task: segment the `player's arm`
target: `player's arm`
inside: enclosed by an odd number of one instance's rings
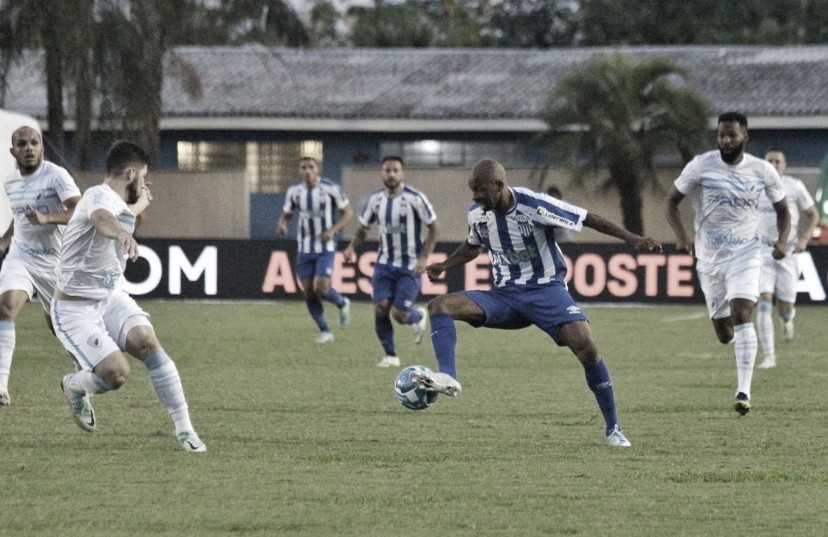
[[[355,235],[344,251],[343,254],[347,262],[353,262],[356,258],[356,252],[363,244],[370,226],[360,225],[360,226]]]
[[[349,203],[340,209],[340,216],[335,224],[321,233],[320,238],[324,241],[330,240],[350,223],[353,217],[354,212],[350,203]]]
[[[430,254],[432,253],[436,244],[438,233],[438,228],[436,220],[427,226],[427,231],[425,239],[423,243],[423,248],[415,264],[413,271],[415,275],[420,275],[425,272]]]
[[[289,228],[289,223],[294,213],[288,212],[283,210],[281,215],[278,220],[276,228],[277,234],[282,235],[287,235]]]
[[[6,231],[0,239],[0,256],[4,255],[10,245],[12,238],[14,234],[14,220],[12,220],[9,225],[8,229]]]
[[[819,213],[814,204],[808,208],[803,210],[801,213],[800,221],[805,223],[800,226],[799,233],[794,248],[794,253],[800,253],[806,250],[807,246],[813,235],[814,231],[819,223]]]
[[[113,213],[105,209],[96,209],[90,214],[89,219],[98,234],[104,237],[116,240],[120,245],[124,253],[133,261],[138,258],[138,247],[137,243],[133,237],[119,222]]]
[[[772,204],[778,218],[776,220],[778,235],[777,241],[773,242],[773,250],[772,254],[773,258],[778,260],[784,258],[786,245],[790,232],[790,215],[786,199],[782,199]]]
[[[679,205],[686,196],[678,190],[673,184],[670,191],[666,196],[664,209],[666,218],[669,224],[674,231],[676,236],[676,246],[679,251],[684,251],[693,256],[693,243],[686,231],[682,221]]]
[[[647,237],[643,237],[631,232],[624,228],[596,214],[589,212],[583,222],[583,225],[596,230],[604,234],[618,238],[624,241],[640,251],[656,251],[660,252],[662,248],[660,243],[654,239]]]
[[[428,265],[425,270],[430,280],[434,281],[440,277],[444,272],[454,267],[463,265],[477,258],[483,248],[480,246],[474,246],[465,240],[444,262]]]
[[[25,213],[30,223],[34,225],[41,225],[50,224],[63,225],[67,224],[74,212],[75,207],[82,197],[74,196],[62,201],[66,208],[65,210],[46,214],[39,212],[33,205],[27,205]]]

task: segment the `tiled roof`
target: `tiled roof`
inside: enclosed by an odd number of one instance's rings
[[[168,59],[163,96],[164,118],[290,118],[310,120],[427,120],[508,121],[537,119],[555,82],[598,55],[621,51],[638,59],[664,57],[689,70],[690,83],[708,103],[712,113],[734,109],[753,117],[792,119],[821,118],[822,128],[828,128],[828,46],[788,47],[746,46],[722,46],[541,49],[326,49],[310,50],[247,46],[239,47],[176,47],[171,53],[176,61]],[[42,119],[46,117],[46,101],[41,54],[32,51],[9,74],[10,85],[2,107]],[[173,65],[185,65],[196,74],[201,86],[200,96],[194,98],[184,90],[182,71]],[[67,98],[66,114],[72,116],[71,104]]]

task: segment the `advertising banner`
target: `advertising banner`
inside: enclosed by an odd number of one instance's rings
[[[301,290],[294,273],[295,241],[197,240],[140,240],[140,260],[127,265],[128,290],[133,296],[149,298],[222,299],[300,299]],[[704,304],[690,255],[678,253],[668,245],[664,253],[639,253],[623,244],[566,243],[563,249],[568,265],[568,285],[573,297],[580,302],[628,302],[639,303]],[[375,243],[367,243],[355,263],[346,263],[341,251],[346,244],[339,244],[332,281],[338,292],[358,300],[370,300],[373,265],[376,258]],[[484,253],[475,260],[446,274],[444,280],[432,283],[423,275],[420,300],[454,291],[491,288],[491,273],[488,255]],[[825,303],[828,286],[828,246],[813,246],[799,257],[800,273],[798,303]],[[432,255],[432,262],[441,261],[457,248],[458,244],[441,243]]]

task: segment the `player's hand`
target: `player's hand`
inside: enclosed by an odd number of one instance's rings
[[[639,237],[634,241],[633,245],[638,251],[660,252],[662,251],[662,247],[660,243],[654,239],[649,237]]]
[[[330,228],[325,230],[320,234],[320,238],[323,242],[327,242],[331,240],[334,235],[334,233]]]
[[[436,263],[425,267],[425,271],[430,281],[434,282],[439,280],[441,275],[445,272],[445,266],[441,263]]]
[[[786,254],[785,251],[785,242],[777,241],[772,244],[773,248],[772,255],[773,259],[780,260],[784,258]]]
[[[124,232],[119,238],[120,245],[123,253],[129,260],[134,261],[138,259],[138,246],[137,242],[131,234]]]
[[[417,276],[421,275],[425,272],[427,265],[427,260],[420,257],[418,257],[416,261],[413,269],[413,273]]]
[[[278,235],[285,235],[288,233],[288,229],[289,229],[287,224],[283,222],[278,222],[276,230]]]
[[[344,259],[348,262],[352,262],[356,260],[356,254],[355,249],[351,246],[349,245],[343,252]]]
[[[40,225],[49,224],[48,219],[46,215],[40,212],[31,205],[27,205],[25,210],[25,214],[30,223],[34,225]]]
[[[689,239],[679,239],[676,244],[676,249],[681,252],[684,252],[692,256],[694,255],[694,246],[693,242]]]

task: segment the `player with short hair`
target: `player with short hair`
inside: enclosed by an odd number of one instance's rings
[[[723,344],[733,342],[737,374],[737,386],[734,407],[741,417],[751,410],[751,384],[758,343],[752,315],[759,296],[761,261],[759,223],[759,198],[765,196],[772,203],[776,218],[776,233],[772,245],[772,258],[783,259],[790,225],[790,217],[781,181],[775,169],[767,162],[745,152],[745,145],[748,141],[747,118],[739,112],[725,112],[718,117],[717,138],[718,150],[709,151],[695,157],[685,167],[665,198],[665,215],[677,238],[676,248],[697,257],[696,269],[717,338]],[[696,235],[694,243],[683,226],[679,205],[686,196],[691,196],[695,213],[694,226]]]
[[[375,330],[385,354],[377,367],[399,367],[400,362],[395,349],[392,318],[399,323],[411,325],[414,331],[414,343],[421,343],[427,325],[426,309],[414,306],[420,290],[420,278],[425,269],[430,254],[434,248],[437,236],[436,214],[430,202],[423,192],[405,184],[404,165],[401,156],[387,156],[382,159],[381,175],[384,188],[369,195],[365,208],[359,216],[360,226],[353,239],[344,252],[346,260],[353,261],[356,257],[356,251],[364,241],[370,226],[377,224],[380,239],[379,250],[372,278],[372,298],[375,314]],[[425,238],[421,235],[424,226],[426,230]]]
[[[57,263],[64,228],[82,195],[71,175],[63,168],[45,160],[41,134],[33,127],[23,126],[13,132],[10,151],[17,162],[17,169],[4,178],[3,186],[8,196],[13,216],[11,225],[0,240],[0,256],[6,253],[0,272],[0,407],[9,405],[11,401],[8,389],[8,384],[16,341],[16,317],[28,300],[32,299],[36,292],[43,308],[48,328],[54,333],[49,313],[55,284],[54,268]]]
[[[302,181],[288,188],[280,217],[277,223],[277,233],[284,235],[288,233],[289,223],[294,214],[298,214],[296,271],[301,283],[307,307],[320,332],[315,339],[315,343],[323,344],[335,340],[324,317],[323,299],[335,304],[339,310],[340,327],[345,328],[350,323],[350,301],[331,286],[336,247],[334,238],[353,218],[353,210],[341,186],[319,174],[319,162],[313,157],[301,157],[299,165],[299,170]],[[339,210],[339,219],[335,218],[335,210]]]
[[[791,229],[785,249],[785,257],[778,260],[773,258],[771,244],[775,238],[776,226],[776,215],[773,207],[766,197],[760,197],[759,205],[760,217],[760,232],[762,239],[762,266],[759,301],[757,307],[757,332],[764,359],[757,367],[764,369],[776,367],[773,314],[773,299],[776,299],[778,314],[781,322],[783,342],[793,340],[796,294],[796,285],[799,278],[798,261],[798,254],[805,251],[815,229],[819,222],[819,215],[813,198],[802,181],[784,173],[787,166],[785,154],[781,149],[773,147],[766,151],[765,158],[777,171],[781,178],[790,215],[790,225]],[[800,216],[804,216],[804,224],[800,227]]]
[[[118,141],[111,147],[106,160],[106,176],[103,183],[87,189],[67,226],[57,269],[57,285],[51,311],[52,320],[58,337],[65,347],[85,366],[84,370],[63,376],[61,385],[73,416],[82,429],[91,432],[97,429],[95,415],[88,396],[116,390],[126,382],[130,373],[130,364],[122,351],[126,351],[144,363],[156,394],[173,419],[177,441],[187,452],[204,452],[207,448],[193,429],[180,377],[176,365],[161,346],[148,316],[123,289],[124,273],[127,258],[134,261],[138,256],[138,246],[133,236],[136,218],[149,206],[152,196],[146,178],[150,158],[142,147],[127,141]]]
[[[426,266],[428,277],[435,280],[445,271],[473,260],[485,249],[489,252],[495,287],[488,291],[462,291],[436,297],[428,304],[432,341],[439,368],[437,373],[430,371],[412,373],[412,378],[422,388],[456,397],[461,390],[456,371],[457,320],[475,327],[514,329],[535,325],[546,333],[560,346],[567,346],[583,365],[588,387],[594,394],[606,425],[606,440],[611,446],[626,447],[631,446],[619,423],[609,371],[592,337],[587,317],[569,294],[565,281],[567,271],[564,257],[555,241],[555,228],[565,228],[579,231],[585,226],[623,240],[640,251],[661,251],[661,245],[653,239],[639,236],[587,210],[525,188],[509,186],[505,169],[495,160],[483,159],[473,169],[469,184],[474,202],[468,212],[469,233],[465,242],[443,262]]]

